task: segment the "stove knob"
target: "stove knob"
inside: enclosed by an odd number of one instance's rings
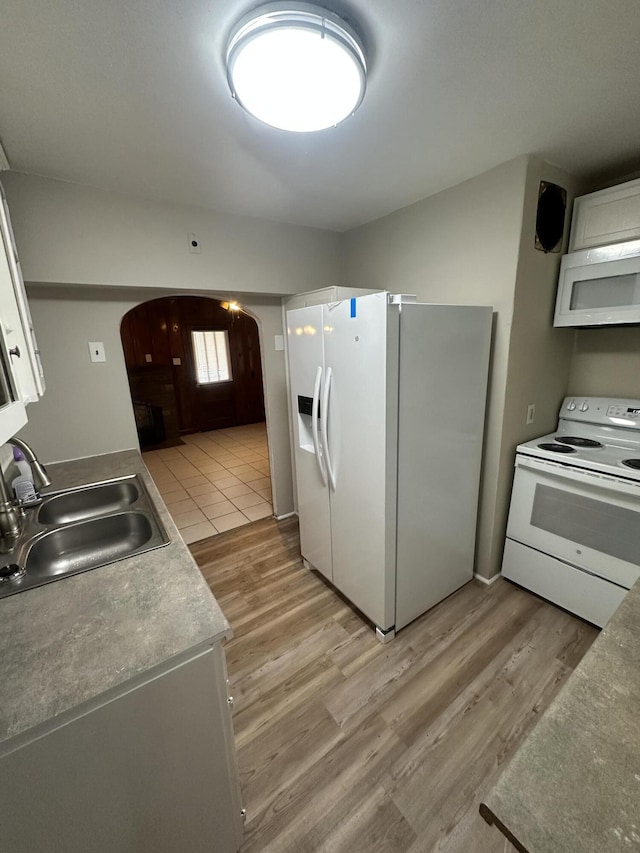
[[[587,401],[585,401],[580,405],[579,410],[582,412],[586,412],[589,408]]]
[[[571,400],[567,405],[567,410],[571,411],[575,410],[576,406],[576,404],[574,400]]]

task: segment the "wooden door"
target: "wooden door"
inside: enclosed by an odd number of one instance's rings
[[[134,308],[122,319],[121,332],[132,396],[162,407],[170,438],[179,434],[230,427],[264,420],[264,400],[258,328],[254,319],[240,312],[225,310],[219,301],[205,297],[177,296],[150,301]],[[228,336],[232,375],[230,381],[202,384],[197,382],[192,339],[192,331],[225,331]]]

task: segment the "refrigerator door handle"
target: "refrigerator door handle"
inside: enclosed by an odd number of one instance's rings
[[[312,403],[312,437],[315,454],[323,485],[327,487],[327,474],[321,454],[318,433],[318,420],[320,400],[320,389],[322,377],[322,367],[318,365],[316,373]]]
[[[322,439],[326,457],[326,463],[329,477],[334,493],[336,489],[336,475],[332,464],[328,439],[329,400],[332,376],[332,368],[328,367],[326,373],[322,405],[323,416],[322,421]]]

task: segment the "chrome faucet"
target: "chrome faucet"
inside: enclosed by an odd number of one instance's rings
[[[34,477],[34,484],[38,490],[51,485],[51,480],[48,475],[45,467],[40,463],[31,447],[24,441],[16,437],[12,437],[7,443],[20,449],[23,453],[26,460],[31,466]]]
[[[0,472],[0,538],[4,547],[0,547],[0,550],[11,550],[21,531],[24,514],[24,508],[11,495],[4,477],[4,472]],[[38,490],[52,484],[44,466],[40,463],[31,447],[26,442],[14,436],[5,443],[19,448],[23,453],[27,462],[31,465],[34,479],[34,484]]]

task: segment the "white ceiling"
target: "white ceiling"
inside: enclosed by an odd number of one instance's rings
[[[235,20],[260,2],[239,0],[3,0],[0,30],[0,135],[12,168],[148,197],[339,230],[361,224],[441,190],[525,152],[533,152],[577,175],[620,175],[637,168],[640,121],[640,11],[637,0],[325,0],[325,5],[356,21],[366,44],[370,67],[368,90],[360,110],[340,127],[310,135],[289,134],[263,126],[245,114],[229,96],[222,60],[226,37]]]

